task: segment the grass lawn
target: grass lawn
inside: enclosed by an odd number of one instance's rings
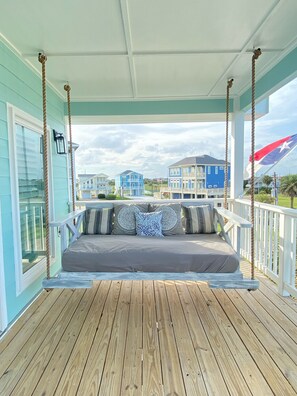
[[[278,200],[278,206],[281,206],[290,208],[290,197],[285,196],[283,195],[279,195]],[[294,208],[297,209],[297,197],[295,198],[294,199]]]

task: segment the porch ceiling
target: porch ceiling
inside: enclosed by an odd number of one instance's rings
[[[191,99],[225,98],[226,79],[232,76],[236,79],[231,96],[239,96],[249,88],[251,55],[253,47],[261,47],[263,52],[257,64],[257,78],[262,76],[297,46],[297,30],[296,26],[297,0],[214,0],[210,1],[198,0],[116,0],[62,1],[18,0],[1,2],[0,25],[1,34],[21,55],[28,62],[39,71],[40,65],[37,60],[37,53],[43,51],[48,55],[47,76],[50,82],[64,98],[63,84],[68,80],[72,87],[72,100],[77,101],[99,101]]]

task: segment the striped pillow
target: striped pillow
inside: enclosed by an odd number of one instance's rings
[[[187,234],[196,234],[203,233],[207,234],[215,232],[213,214],[213,209],[208,205],[203,205],[201,206],[191,206],[187,207],[183,206],[183,210],[186,222],[185,230]]]
[[[112,224],[113,208],[92,208],[86,210],[85,217],[85,234],[89,235],[94,234],[108,235],[111,234],[112,228]]]

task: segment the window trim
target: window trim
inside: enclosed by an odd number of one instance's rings
[[[16,144],[16,129],[15,124],[17,123],[43,136],[43,125],[41,121],[12,105],[7,104],[8,113],[9,135],[10,178],[11,182],[11,196],[12,212],[13,226],[14,256],[16,291],[16,296],[19,295],[43,274],[45,273],[46,265],[46,258],[40,260],[40,262],[24,273],[22,269],[21,238],[19,208],[19,193],[17,171]],[[50,203],[49,208],[49,216],[51,221],[54,211],[53,194],[52,151],[50,133],[51,130],[48,126],[48,146],[49,154],[48,158],[49,180],[49,199]],[[51,230],[50,238],[51,244],[51,264],[55,263],[56,250],[54,234]]]

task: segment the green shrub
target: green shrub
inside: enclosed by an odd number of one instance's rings
[[[107,200],[115,200],[116,199],[116,195],[114,194],[108,194],[106,197]]]
[[[255,201],[264,203],[273,204],[274,202],[274,198],[267,194],[261,193],[260,194],[256,194],[255,197]]]
[[[267,187],[264,187],[264,186],[260,188],[259,191],[260,194],[270,194],[271,192],[271,188]]]
[[[105,199],[106,198],[105,194],[101,193],[98,194],[98,199]]]

